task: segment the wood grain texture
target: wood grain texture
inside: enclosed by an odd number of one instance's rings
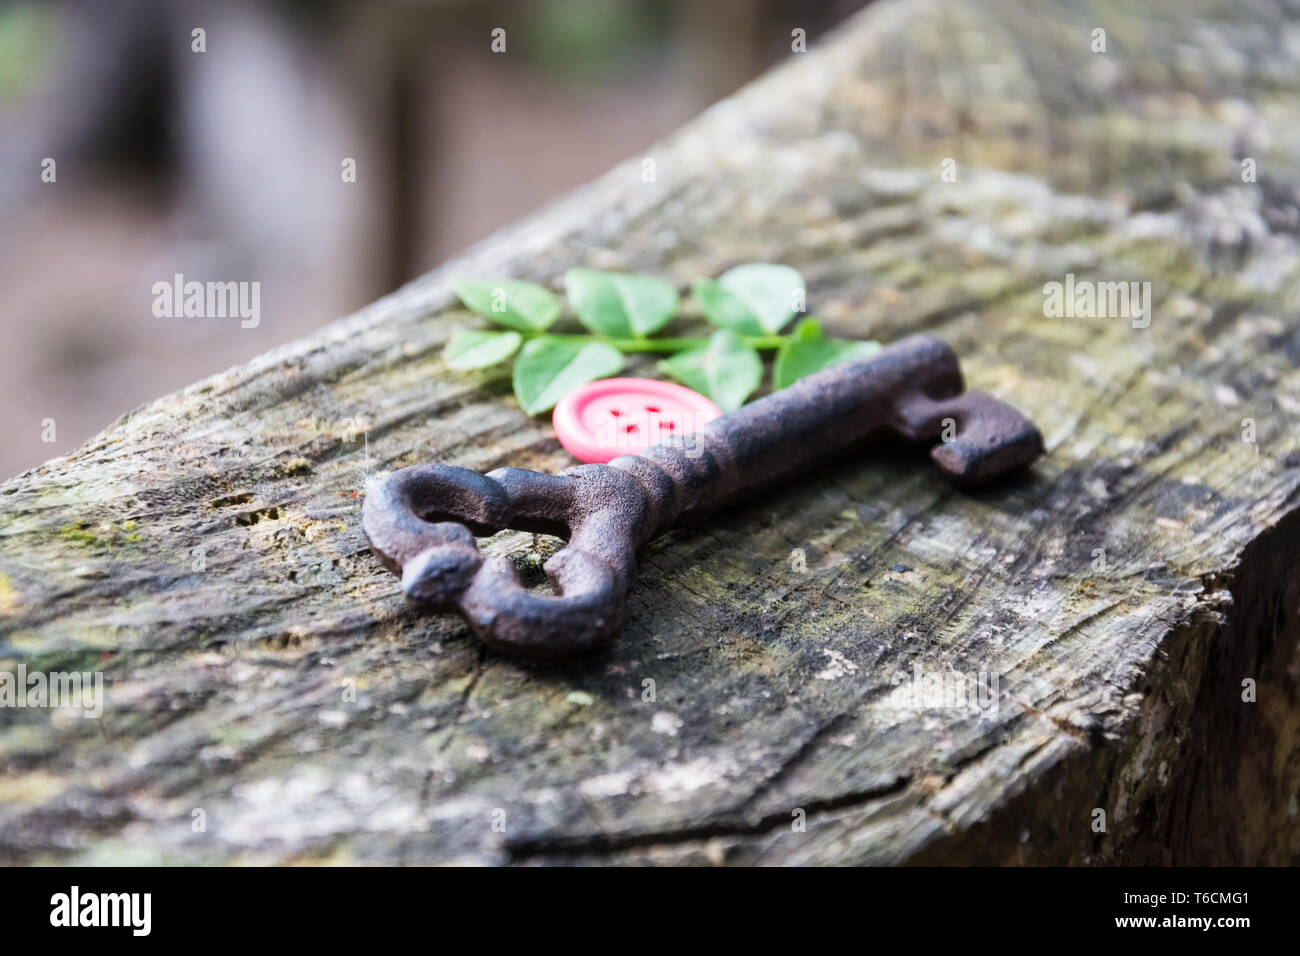
[[[348,320],[128,414],[81,449],[0,486],[0,670],[103,670],[109,699],[99,721],[42,710],[0,710],[0,860],[100,862],[871,863],[938,862],[1294,862],[1300,859],[1300,631],[1297,627],[1300,484],[1300,154],[1300,25],[1288,3],[1165,0],[1151,3],[898,2],[879,4],[653,149],[657,181],[642,182],[642,156]],[[478,320],[453,306],[449,277],[511,275],[552,285],[573,265],[656,272],[679,284],[754,260],[788,262],[808,278],[811,308],[834,334],[891,339],[926,330],[956,347],[970,380],[1031,414],[1050,451],[1026,476],[970,495],[947,487],[922,455],[884,448],[647,547],[621,635],[596,656],[565,665],[525,666],[482,650],[456,617],[418,615],[368,550],[358,520],[366,474],[427,461],[558,470],[571,464],[542,420],[520,413],[503,372],[453,373],[439,359],[449,334]],[[1044,317],[1043,284],[1076,279],[1152,283],[1153,319]],[[996,680],[996,700],[980,712],[909,697],[916,673]],[[486,546],[526,564],[557,542],[504,533]],[[1257,182],[1241,181],[1244,157],[1257,160]],[[1107,30],[1107,53],[1091,52],[1096,27]],[[956,160],[957,182],[941,180],[943,159]],[[1246,678],[1257,682],[1257,702],[1241,701]]]

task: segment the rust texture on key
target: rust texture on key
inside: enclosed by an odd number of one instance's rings
[[[639,454],[567,469],[556,476],[506,467],[485,474],[439,464],[409,467],[370,482],[363,507],[363,530],[380,561],[400,578],[407,598],[430,609],[460,610],[479,639],[504,652],[531,658],[555,658],[583,652],[598,646],[621,625],[626,595],[636,572],[636,550],[664,530],[700,521],[713,511],[791,479],[889,432],[914,442],[937,442],[929,454],[944,474],[959,485],[976,485],[1032,462],[1044,450],[1039,430],[1016,409],[981,391],[965,392],[957,357],[949,346],[932,337],[916,334],[867,358],[826,369],[705,425],[691,436],[676,436]],[[474,538],[509,528],[567,537],[568,545],[544,565],[555,595],[536,594],[523,587],[509,559],[484,557]],[[940,442],[948,418],[956,425],[952,440]]]

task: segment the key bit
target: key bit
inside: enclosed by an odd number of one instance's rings
[[[1044,450],[1040,431],[1016,409],[981,391],[964,392],[958,359],[950,347],[935,338],[915,334],[866,358],[829,368],[708,423],[690,435],[677,435],[636,455],[621,456],[604,465],[581,465],[554,475],[503,467],[485,475],[463,468],[437,464],[408,467],[369,482],[363,508],[363,529],[380,562],[399,577],[408,599],[430,609],[459,610],[480,640],[503,652],[530,658],[556,658],[592,650],[620,627],[639,548],[662,531],[699,522],[714,511],[789,480],[890,432],[912,442],[937,442],[929,453],[943,474],[961,486],[977,485],[1032,462]],[[569,545],[544,564],[554,595],[536,594],[523,587],[510,560],[483,556],[474,539],[508,528],[566,537]]]

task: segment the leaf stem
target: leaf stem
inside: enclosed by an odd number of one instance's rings
[[[620,338],[591,334],[570,334],[542,332],[525,336],[531,338],[543,335],[553,338],[601,342],[626,353],[664,352],[670,353],[706,346],[709,341],[708,337],[649,338]],[[767,335],[765,336],[743,336],[744,341],[753,348],[760,350],[771,350],[780,348],[790,337],[783,335]]]

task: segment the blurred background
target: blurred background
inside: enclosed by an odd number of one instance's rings
[[[137,405],[229,367],[359,308],[504,225],[642,150],[790,53],[792,31],[801,27],[810,42],[865,4],[865,0],[351,0],[0,0],[0,395],[0,479],[64,454]],[[235,318],[156,318],[153,285],[179,273],[189,281],[260,281],[260,323],[247,329]],[[497,28],[504,30],[505,52],[491,49]]]

